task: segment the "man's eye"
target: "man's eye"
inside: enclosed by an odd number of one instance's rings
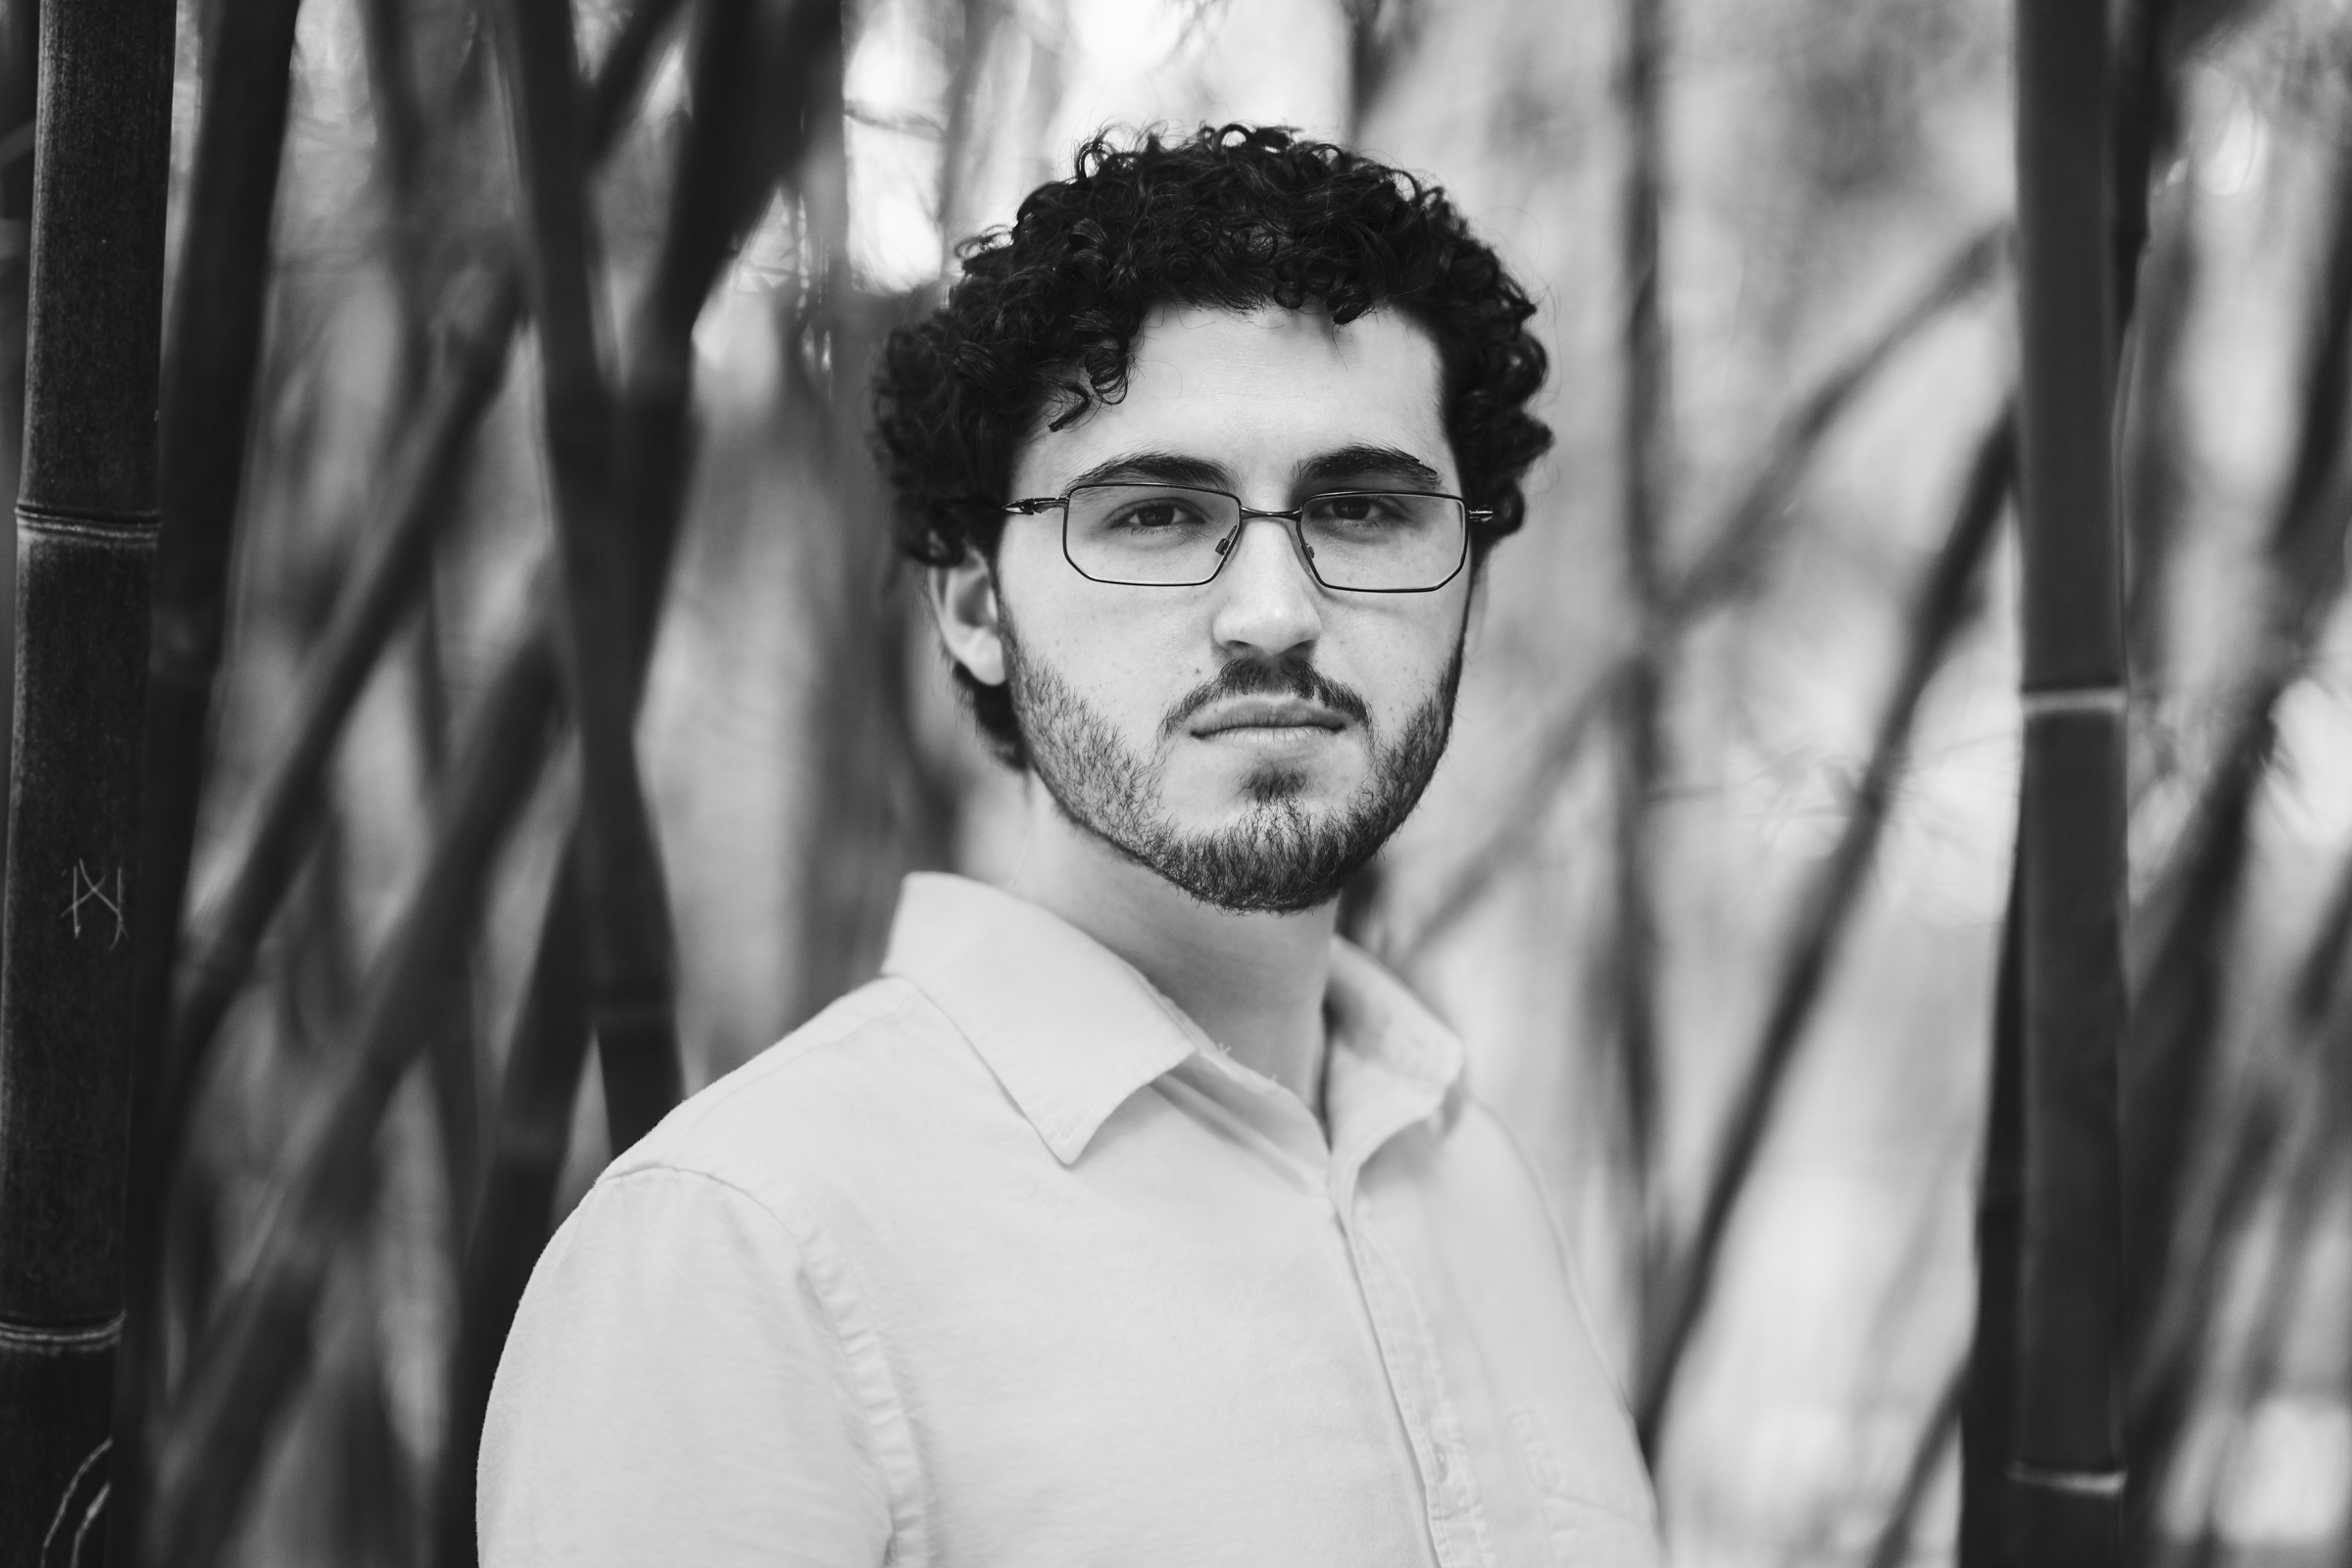
[[[1162,499],[1131,504],[1115,513],[1109,520],[1111,526],[1142,531],[1152,531],[1198,525],[1203,520],[1197,510],[1173,500]]]
[[[1376,494],[1353,494],[1320,497],[1309,504],[1310,515],[1324,521],[1375,526],[1394,524],[1403,519],[1402,508],[1390,497]]]

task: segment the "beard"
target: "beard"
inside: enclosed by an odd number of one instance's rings
[[[1001,625],[1011,703],[1032,768],[1063,814],[1073,823],[1203,904],[1231,912],[1298,913],[1329,903],[1400,826],[1419,801],[1447,745],[1463,652],[1458,639],[1444,674],[1392,739],[1375,730],[1362,698],[1299,661],[1237,660],[1172,707],[1158,730],[1161,747],[1182,732],[1186,719],[1211,702],[1230,696],[1277,693],[1316,701],[1363,725],[1371,753],[1369,774],[1345,803],[1319,809],[1303,800],[1310,780],[1295,767],[1270,762],[1252,769],[1242,782],[1245,809],[1240,819],[1213,830],[1187,833],[1170,818],[1162,799],[1165,754],[1147,756],[1132,746],[1054,669],[1024,658],[1009,622]]]

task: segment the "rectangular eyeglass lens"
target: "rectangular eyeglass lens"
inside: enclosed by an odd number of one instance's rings
[[[1339,493],[1313,499],[1305,509],[1302,531],[1318,573],[1331,586],[1375,589],[1414,589],[1432,587],[1450,576],[1461,558],[1466,522],[1462,503],[1450,497],[1398,492]]]
[[[1072,561],[1086,575],[1103,580],[1148,583],[1192,583],[1211,578],[1220,563],[1216,547],[1238,522],[1232,498],[1216,493],[1165,485],[1108,484],[1079,487],[1070,494],[1066,544]]]

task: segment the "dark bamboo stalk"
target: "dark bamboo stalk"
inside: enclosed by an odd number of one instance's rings
[[[581,176],[572,23],[564,0],[504,0],[494,9],[524,199],[528,274],[538,328],[545,426],[563,591],[558,641],[582,760],[583,894],[591,941],[592,1010],[609,1092],[620,1088],[614,1128],[640,1135],[679,1097],[683,1082],[674,1030],[674,985],[667,891],[634,751],[633,720],[642,673],[635,652],[632,552],[615,495],[613,412],[601,369],[591,281],[591,227]]]
[[[413,71],[409,0],[362,0],[361,17],[375,135],[375,168],[388,213],[385,237],[399,309],[392,389],[395,427],[403,432],[424,387],[430,357],[431,300],[435,290],[429,260],[429,207],[424,194],[427,118]],[[443,1021],[435,1028],[428,1059],[453,1269],[462,1265],[466,1229],[478,1184],[482,1110],[488,1079],[475,1021],[471,963],[451,976]],[[416,588],[415,620],[408,644],[412,724],[427,793],[438,791],[445,769],[450,733],[448,680],[442,653],[437,584],[429,568]]]
[[[245,1282],[221,1311],[175,1412],[150,1539],[181,1543],[175,1561],[201,1568],[218,1552],[250,1490],[270,1426],[308,1364],[310,1321],[363,1181],[372,1135],[392,1092],[425,1037],[448,969],[465,951],[492,850],[528,791],[544,752],[539,741],[559,704],[560,680],[544,630],[534,630],[497,676],[454,775],[421,883],[370,975],[351,1056],[314,1127],[324,1129],[305,1143],[290,1166],[286,1195]]]
[[[2008,1568],[2015,1560],[2007,1498],[2006,1465],[2012,1439],[2022,1267],[2025,1080],[2023,858],[2013,855],[2011,884],[2003,922],[1989,1045],[1984,1145],[1976,1214],[1977,1302],[1961,1412],[1962,1489],[1957,1557],[1960,1568]]]
[[[512,1318],[548,1235],[556,1188],[567,1151],[571,1111],[584,1065],[589,1038],[585,942],[575,860],[567,853],[551,893],[521,1011],[515,1024],[499,1096],[499,1112],[481,1202],[461,1276],[458,1331],[450,1367],[447,1430],[438,1469],[434,1561],[442,1568],[469,1568],[475,1561],[474,1477],[489,1391]]]
[[[270,273],[270,238],[299,0],[257,0],[225,10],[210,33],[201,114],[163,374],[160,466],[161,509],[141,765],[140,846],[132,939],[136,979],[124,1251],[125,1324],[116,1382],[109,1551],[118,1568],[135,1568],[146,1487],[147,1425],[159,1394],[161,1230],[167,1174],[147,1157],[159,1147],[172,973],[200,794],[213,693],[223,643],[226,590]]]
[[[698,19],[691,71],[693,118],[681,142],[662,249],[632,332],[629,375],[621,401],[628,542],[635,557],[629,653],[642,679],[679,524],[695,442],[691,407],[694,323],[725,265],[758,216],[777,176],[800,161],[816,102],[824,77],[840,72],[840,6],[820,0],[781,6],[757,0],[707,0]],[[450,1367],[450,1419],[436,1504],[436,1561],[446,1568],[473,1563],[473,1474],[493,1372],[522,1290],[544,1241],[590,1022],[586,1011],[580,837],[576,828],[544,917],[537,958],[502,1091],[494,1159],[462,1283],[458,1346]],[[604,1052],[611,1145],[617,1150],[641,1134],[663,1109]]]
[[[1665,168],[1662,79],[1667,45],[1665,0],[1625,0],[1626,40],[1621,92],[1629,157],[1621,203],[1622,286],[1625,290],[1619,489],[1621,541],[1640,652],[1625,674],[1617,711],[1620,744],[1615,774],[1612,936],[1609,951],[1609,1020],[1622,1101],[1623,1155],[1637,1269],[1646,1280],[1650,1250],[1650,1175],[1657,1115],[1657,839],[1653,808],[1667,766],[1664,726],[1666,672],[1664,537],[1669,517],[1668,477],[1673,465],[1670,393],[1671,346],[1661,302]]]
[[[2121,927],[2125,881],[2124,701],[2120,561],[2111,489],[2115,315],[2112,78],[2106,7],[2043,2],[2016,8],[2022,353],[2020,447],[2026,727],[2022,807],[2025,1063],[2023,1285],[2009,1484],[2021,1562],[2029,1568],[2095,1568],[2116,1562],[2124,1480],[2117,1375],[2122,1285],[2121,1145],[2116,1067],[2126,1015]]]
[[[27,294],[33,181],[32,146],[37,100],[39,0],[17,0],[0,10],[0,494],[12,495],[18,490],[24,420],[25,336],[28,324]],[[15,550],[0,550],[0,646],[14,647],[15,564]],[[12,683],[0,680],[0,770],[7,768],[13,745]],[[0,833],[0,863],[4,863],[5,835]]]
[[[504,261],[460,307],[447,357],[386,485],[382,510],[368,533],[378,544],[342,598],[299,704],[290,741],[257,790],[252,832],[232,861],[236,868],[215,913],[192,938],[182,997],[175,1012],[166,1099],[171,1120],[157,1156],[168,1168],[182,1141],[194,1092],[224,1015],[249,975],[264,933],[297,870],[324,767],[376,660],[422,582],[432,541],[451,515],[461,460],[501,382],[520,311],[519,280]],[[683,0],[639,0],[590,89],[586,156],[595,163],[610,153],[657,42]]]
[[[146,1541],[177,1568],[211,1568],[244,1506],[272,1423],[309,1360],[315,1304],[368,1185],[377,1129],[394,1090],[426,1042],[444,998],[443,978],[467,948],[496,851],[539,775],[558,693],[556,660],[544,641],[533,640],[500,673],[465,745],[436,823],[422,878],[368,975],[337,1078],[297,1141],[277,1208],[244,1281],[220,1309],[174,1406],[156,1471]]]
[[[1791,523],[1794,496],[1815,455],[1843,416],[1900,351],[1991,278],[2007,249],[2006,224],[1974,234],[1956,250],[1926,286],[1857,350],[1797,399],[1699,557],[1678,579],[1654,635],[1670,639],[1753,587]],[[1560,710],[1520,788],[1493,815],[1498,830],[1468,857],[1428,903],[1429,912],[1394,943],[1394,959],[1406,965],[1465,913],[1491,878],[1525,856],[1544,818],[1544,806],[1556,794],[1592,725],[1613,709],[1644,645],[1638,641]]]
[[[1698,1220],[1660,1280],[1656,1332],[1636,1399],[1637,1431],[1654,1460],[1677,1374],[1709,1299],[1732,1217],[1761,1151],[1815,1007],[1834,967],[1892,806],[1922,701],[1977,606],[1979,580],[2014,479],[2012,414],[2006,404],[1980,439],[1950,529],[1916,593],[1907,618],[1908,640],[1838,842],[1801,900],[1767,1019],[1720,1140]]]
[[[288,741],[256,790],[251,829],[233,859],[235,870],[217,906],[192,931],[161,1097],[166,1125],[152,1153],[166,1173],[176,1160],[200,1078],[222,1019],[250,972],[263,935],[301,864],[324,770],[345,722],[392,632],[420,586],[439,528],[452,516],[460,466],[474,428],[498,390],[519,303],[511,278],[487,284],[466,307],[466,323],[451,334],[451,351],[383,489],[383,508],[368,534],[372,542],[311,662]]]
[[[0,1559],[37,1563],[53,1531],[76,1547],[97,1545],[110,1414],[110,1382],[122,1308],[121,1231],[134,966],[125,916],[137,840],[138,763],[158,502],[156,447],[172,28],[172,7],[149,0],[85,0],[47,6],[41,20],[24,433],[18,514],[15,731],[0,968]]]

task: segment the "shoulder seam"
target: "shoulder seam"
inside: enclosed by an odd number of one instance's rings
[[[616,1186],[640,1177],[678,1176],[706,1184],[743,1200],[772,1225],[789,1246],[845,1368],[892,1511],[892,1560],[919,1565],[930,1561],[926,1492],[906,1407],[878,1329],[854,1289],[847,1259],[820,1222],[796,1202],[790,1217],[769,1200],[723,1175],[657,1160],[612,1175],[598,1184]],[[855,1335],[844,1324],[845,1315],[858,1320]],[[852,1341],[870,1350],[869,1357],[861,1358]],[[798,1196],[786,1183],[785,1196]]]

